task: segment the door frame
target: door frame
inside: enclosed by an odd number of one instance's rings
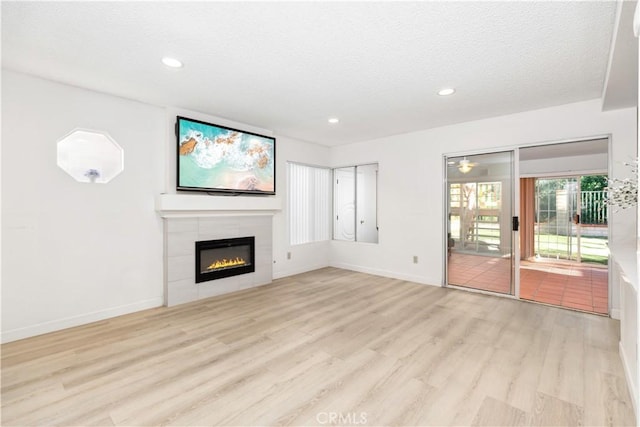
[[[492,295],[497,295],[508,298],[519,299],[520,287],[520,262],[519,231],[511,231],[511,252],[512,256],[511,269],[511,287],[513,290],[513,294],[504,294],[480,289],[470,288],[449,284],[448,269],[449,260],[448,251],[449,208],[448,179],[448,167],[447,162],[449,158],[479,155],[486,155],[509,152],[512,153],[511,170],[512,179],[511,186],[511,217],[520,217],[520,211],[519,200],[520,196],[519,181],[517,177],[519,173],[519,147],[506,147],[502,148],[479,150],[472,150],[455,153],[444,153],[442,157],[443,171],[443,180],[442,205],[445,212],[443,216],[443,240],[444,246],[443,281],[441,286],[459,289],[463,289],[467,291]]]
[[[471,292],[485,293],[506,298],[519,299],[520,289],[520,258],[519,235],[514,247],[514,255],[518,266],[513,276],[516,282],[514,286],[516,295],[509,295],[448,285],[448,258],[447,253],[448,245],[447,232],[448,228],[447,164],[447,157],[458,157],[466,155],[484,154],[514,150],[514,202],[518,201],[514,214],[520,218],[519,200],[520,196],[519,181],[520,177],[532,177],[525,175],[520,176],[520,162],[519,149],[575,142],[584,142],[592,140],[607,139],[607,169],[605,173],[610,177],[612,176],[612,133],[607,133],[580,137],[506,145],[502,147],[493,147],[446,152],[442,154],[442,207],[447,210],[443,216],[443,226],[442,240],[443,256],[442,269],[443,269],[441,286],[462,289]],[[615,314],[612,308],[613,296],[611,266],[608,268],[608,308],[609,316],[616,319],[620,319],[619,308]],[[608,239],[611,243],[613,224],[611,221],[608,225]],[[587,170],[580,173],[604,173],[600,170]],[[558,173],[551,173],[548,175],[562,176]],[[535,174],[542,178],[545,174]]]

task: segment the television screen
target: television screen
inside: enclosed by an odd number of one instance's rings
[[[176,132],[177,136],[177,190],[263,194],[275,194],[275,138],[177,116]]]

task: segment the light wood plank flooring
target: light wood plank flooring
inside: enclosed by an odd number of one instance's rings
[[[618,354],[619,322],[607,318],[530,303],[407,282],[330,268],[320,270],[276,281],[271,285],[170,308],[159,308],[12,343],[2,345],[2,425],[372,425],[559,425],[615,426],[636,425]]]

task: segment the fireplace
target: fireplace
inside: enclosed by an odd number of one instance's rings
[[[250,237],[234,238],[217,240],[199,241],[195,242],[196,255],[195,262],[196,276],[196,283],[255,272],[255,237]]]

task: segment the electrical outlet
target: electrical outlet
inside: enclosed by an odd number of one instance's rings
[[[290,260],[291,258],[291,252],[287,252],[287,260]]]
[[[418,256],[413,256],[413,263],[416,264],[418,263]]]

